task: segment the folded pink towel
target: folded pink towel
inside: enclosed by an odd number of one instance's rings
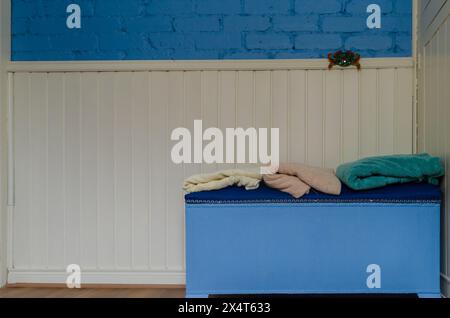
[[[278,170],[278,173],[274,175],[264,175],[264,181],[268,186],[290,194],[296,198],[299,198],[306,194],[308,194],[311,188],[327,194],[336,195],[340,195],[342,186],[340,181],[336,176],[332,169],[328,169],[313,167],[301,164],[281,164]]]
[[[264,182],[270,187],[281,191],[290,194],[297,199],[302,197],[310,192],[311,187],[306,184],[296,177],[282,174],[276,174],[272,175],[264,175]]]

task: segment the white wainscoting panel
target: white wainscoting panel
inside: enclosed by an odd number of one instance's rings
[[[409,153],[413,152],[413,68],[408,66],[363,69],[360,73],[354,69],[342,70],[229,70],[85,72],[14,72],[15,178],[16,205],[13,225],[13,258],[9,282],[54,282],[61,279],[67,264],[79,264],[93,283],[136,283],[139,273],[144,273],[141,283],[183,283],[185,266],[183,194],[181,188],[183,179],[191,174],[229,168],[229,165],[174,165],[170,158],[170,132],[177,127],[193,128],[194,119],[203,119],[205,127],[280,127],[281,160],[334,168],[340,163],[375,154]],[[105,273],[118,273],[117,277],[105,278]]]
[[[450,0],[441,0],[439,1],[432,1],[425,8],[420,20],[421,26],[421,44],[420,49],[422,58],[421,59],[419,84],[420,86],[418,115],[419,123],[419,151],[428,152],[441,157],[445,163],[446,169],[446,178],[442,184],[442,188],[445,195],[442,217],[442,241],[443,245],[442,252],[442,291],[448,298],[450,294],[450,244],[449,240],[450,226],[449,220],[450,210],[450,179],[448,175],[450,167],[450,62]]]
[[[9,99],[8,92],[9,87],[8,79],[8,75],[5,68],[10,55],[10,43],[8,35],[10,34],[9,13],[11,8],[9,1],[0,1],[0,124],[0,212],[0,288],[6,284],[7,278],[7,268],[9,248],[8,243],[8,237],[10,233],[10,229],[7,225],[9,221],[8,215],[10,211],[8,204],[10,201],[7,184],[11,178],[9,178],[9,172],[7,168],[8,157],[10,153],[10,144],[6,141],[12,126],[7,124],[7,119],[10,115]]]

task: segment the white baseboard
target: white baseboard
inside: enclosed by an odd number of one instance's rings
[[[111,271],[107,272],[99,271],[94,272],[82,272],[81,277],[81,284],[116,285],[185,285],[186,276],[184,272],[133,272]],[[63,271],[36,271],[14,270],[10,270],[8,276],[8,284],[66,284],[67,274]]]
[[[450,277],[447,276],[443,274],[441,274],[441,291],[443,296],[447,298],[450,298]]]
[[[0,260],[0,288],[4,287],[7,283],[7,279],[6,270],[4,270],[5,266],[6,265],[2,263],[2,260]]]

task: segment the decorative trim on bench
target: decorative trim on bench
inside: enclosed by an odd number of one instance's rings
[[[199,205],[205,204],[206,205],[229,205],[250,204],[301,204],[305,203],[312,204],[322,204],[320,203],[329,204],[412,204],[416,205],[441,204],[441,200],[381,200],[383,199],[375,200],[346,200],[330,199],[326,200],[294,199],[291,200],[288,199],[284,200],[186,200],[186,204]]]

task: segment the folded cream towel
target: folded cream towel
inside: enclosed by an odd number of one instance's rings
[[[336,176],[332,169],[328,169],[313,167],[301,164],[280,164],[278,171],[278,177],[274,177],[269,175],[264,176],[264,181],[268,186],[288,193],[298,198],[310,192],[306,190],[305,185],[327,194],[340,195],[342,186],[340,181]]]
[[[202,174],[193,176],[185,180],[183,190],[188,193],[217,190],[236,185],[240,187],[244,187],[248,190],[254,190],[258,188],[262,179],[261,174],[240,170],[228,170],[210,174]]]

